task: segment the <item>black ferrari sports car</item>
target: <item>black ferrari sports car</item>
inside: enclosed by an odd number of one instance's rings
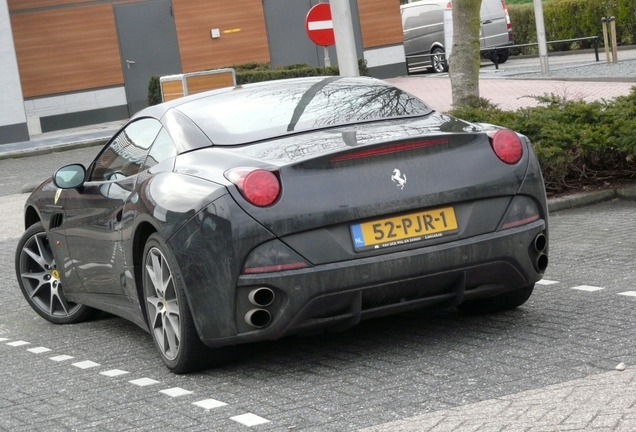
[[[197,94],[144,109],[134,116],[104,147],[87,169],[80,163],[64,166],[35,190],[25,204],[25,232],[18,245],[15,260],[17,278],[25,298],[37,313],[52,323],[74,323],[88,319],[102,309],[130,320],[151,333],[162,359],[169,369],[180,374],[220,361],[225,346],[279,338],[286,335],[349,328],[364,319],[425,307],[456,308],[473,314],[512,309],[526,302],[548,265],[547,203],[540,168],[528,138],[509,130],[482,124],[472,124],[435,111],[417,98],[382,81],[369,78],[317,77],[245,85]]]

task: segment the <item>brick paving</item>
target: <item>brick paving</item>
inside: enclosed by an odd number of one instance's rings
[[[631,432],[636,431],[636,367],[631,367],[621,371],[614,371],[514,394],[476,403],[438,411],[428,414],[359,430],[359,432],[420,432],[465,431],[545,432],[560,431],[598,431]]]
[[[636,348],[632,340],[636,327],[634,316],[636,281],[636,202],[628,200],[614,200],[600,204],[551,214],[551,264],[545,277],[555,284],[538,286],[527,304],[515,311],[487,316],[469,317],[453,311],[412,313],[366,322],[346,332],[250,345],[230,366],[182,377],[169,374],[157,358],[149,336],[129,322],[106,314],[93,321],[73,326],[52,326],[33,314],[22,298],[12,274],[0,281],[0,340],[0,392],[0,430],[150,430],[163,429],[237,431],[364,431],[368,432],[445,431],[636,431]],[[5,177],[0,200],[0,262],[12,271],[14,247],[22,228],[17,220],[25,197],[14,191],[25,178],[38,177],[64,163],[91,157],[92,148],[65,155],[55,154],[0,162]],[[480,83],[482,96],[506,109],[515,109],[515,102],[527,106],[533,99],[522,96],[552,92],[597,100],[627,93],[633,84],[539,80],[483,79]],[[442,112],[450,107],[450,83],[447,77],[413,76],[394,80]],[[250,428],[232,419],[250,412],[270,421]],[[192,404],[209,398],[228,404],[206,410]],[[157,386],[139,387],[128,382],[140,378],[157,379]],[[172,398],[159,390],[182,388],[194,393]],[[116,368],[129,371],[130,375],[107,377],[99,373]],[[101,366],[82,370],[70,364],[90,360]],[[72,354],[74,360],[55,362],[48,358]],[[42,346],[53,351],[37,354],[26,350]],[[26,346],[11,346],[6,343],[21,340],[32,342]],[[598,287],[596,291],[581,291],[580,286]],[[614,369],[620,362],[628,365],[622,372]]]

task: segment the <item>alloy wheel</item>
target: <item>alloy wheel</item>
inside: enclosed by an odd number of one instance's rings
[[[46,232],[38,232],[27,239],[19,253],[18,270],[25,294],[31,300],[31,304],[36,307],[48,318],[68,318],[78,313],[83,305],[67,301],[63,293],[60,277]]]
[[[173,360],[178,356],[181,345],[181,316],[174,278],[164,255],[158,248],[154,247],[146,253],[145,266],[146,276],[144,285],[146,292],[146,300],[150,329],[153,334],[162,355],[169,360]]]

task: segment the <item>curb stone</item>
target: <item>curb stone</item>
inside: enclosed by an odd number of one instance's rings
[[[41,146],[36,148],[28,148],[0,153],[0,160],[18,158],[47,154],[54,152],[70,150],[94,146],[102,146],[107,142],[109,138],[100,138],[96,139],[92,139],[64,144],[53,144],[45,146]]]
[[[585,206],[617,198],[626,199],[636,199],[636,186],[632,187],[618,188],[592,192],[585,192],[557,198],[549,199],[548,202],[548,209],[550,213],[556,212],[562,210]]]

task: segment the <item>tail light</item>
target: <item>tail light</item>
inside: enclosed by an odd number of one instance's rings
[[[330,162],[332,163],[362,158],[372,157],[386,154],[393,153],[425,147],[448,143],[448,139],[444,138],[435,138],[426,140],[411,142],[393,144],[356,151],[336,156],[330,158]]]
[[[295,252],[279,240],[273,240],[259,246],[250,253],[245,262],[242,270],[242,274],[248,274],[265,273],[289,270],[305,268],[311,265]]]
[[[275,203],[280,195],[281,187],[278,177],[273,173],[264,169],[246,168],[237,168],[227,171],[225,174],[226,178],[237,186],[243,197],[250,203],[259,207],[266,207]]]
[[[511,22],[507,6],[503,0],[502,0],[502,4],[506,19],[507,29],[510,33],[511,29]]]
[[[523,196],[516,196],[513,200],[509,207],[509,210],[502,224],[501,229],[508,229],[534,222],[540,218],[540,214],[538,206],[531,198]]]
[[[507,129],[502,129],[494,131],[488,133],[493,151],[499,159],[508,164],[515,164],[520,160],[523,154],[523,146],[519,137],[515,132]]]

